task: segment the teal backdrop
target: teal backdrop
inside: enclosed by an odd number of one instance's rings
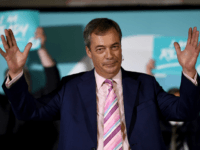
[[[144,35],[157,35],[173,37],[174,36],[183,37],[187,37],[189,27],[197,26],[200,30],[200,19],[198,19],[200,15],[200,10],[158,10],[150,11],[152,10],[144,11],[118,11],[102,11],[80,12],[40,12],[40,26],[43,27],[47,37],[47,41],[46,46],[50,54],[55,60],[59,69],[61,78],[62,77],[69,74],[72,69],[76,66],[78,62],[82,60],[86,56],[85,49],[83,39],[83,32],[84,28],[89,21],[95,18],[109,18],[115,20],[120,26],[122,30],[123,38],[131,36]],[[27,65],[29,69],[32,76],[32,82],[33,92],[37,90],[43,86],[45,82],[44,72],[36,51],[31,51],[28,58]],[[168,78],[169,82],[163,78],[156,78],[166,91],[172,86],[176,86],[180,84],[180,76],[174,76]],[[0,83],[3,83],[4,79],[4,72],[8,66],[5,61],[0,55]],[[1,87],[0,89],[0,93],[4,93]],[[144,46],[146,42],[144,40],[143,44]],[[131,63],[135,63],[133,59]],[[139,64],[141,62],[136,62]]]

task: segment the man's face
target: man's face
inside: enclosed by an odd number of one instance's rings
[[[114,77],[119,71],[121,67],[122,57],[121,43],[118,32],[113,28],[112,28],[105,33],[106,34],[97,35],[94,33],[91,34],[90,46],[90,50],[87,46],[86,49],[87,55],[92,59],[96,72],[101,76],[108,79]]]

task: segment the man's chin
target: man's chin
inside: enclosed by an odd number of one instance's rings
[[[115,67],[109,67],[111,68],[106,68],[106,72],[109,74],[117,74],[118,73],[120,69],[118,69]]]

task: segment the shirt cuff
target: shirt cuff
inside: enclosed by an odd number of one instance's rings
[[[198,85],[197,78],[197,71],[194,77],[194,79],[189,76],[185,73],[183,71],[184,76],[188,79],[196,86]]]
[[[180,126],[184,124],[184,122],[179,122],[173,121],[169,121],[169,123],[173,126],[177,125]]]
[[[12,85],[14,83],[21,77],[22,77],[23,73],[23,69],[22,72],[19,73],[16,77],[11,80],[10,80],[8,72],[6,76],[8,77],[7,78],[5,84],[6,88],[8,88],[9,89]]]

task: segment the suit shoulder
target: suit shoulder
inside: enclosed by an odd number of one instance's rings
[[[143,73],[139,72],[127,71],[128,76],[129,76],[135,79],[136,80],[154,80],[155,78],[156,77]]]
[[[56,92],[66,88],[66,87],[71,88],[78,84],[81,80],[81,76],[86,72],[80,72],[80,73],[69,75],[62,77],[61,81],[60,81],[58,86],[56,90],[54,91]]]
[[[70,81],[70,82],[79,80],[81,76],[85,73],[87,72],[81,72],[79,73],[78,73],[70,75],[64,76],[61,80],[62,83],[65,83]]]

